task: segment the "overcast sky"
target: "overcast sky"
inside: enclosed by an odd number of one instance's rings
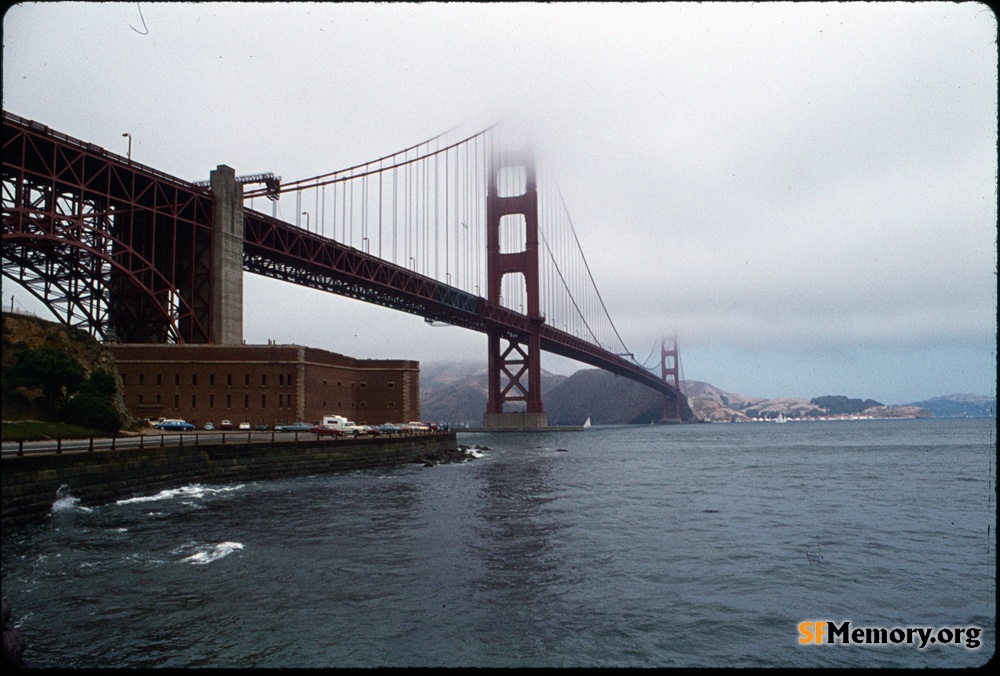
[[[684,376],[752,397],[843,395],[897,404],[958,392],[996,393],[997,21],[989,7],[976,3],[369,4],[59,3],[19,4],[6,12],[3,27],[3,109],[124,155],[131,132],[133,159],[187,180],[203,180],[221,163],[243,174],[271,171],[289,181],[375,159],[472,120],[510,119],[532,126],[539,141],[539,156],[557,179],[598,287],[624,341],[641,361],[663,332],[677,332]],[[486,336],[454,327],[430,327],[417,317],[246,274],[244,328],[247,342],[302,343],[354,356],[487,363]],[[28,293],[4,278],[4,302],[44,313]],[[583,365],[545,355],[545,368],[568,374]]]

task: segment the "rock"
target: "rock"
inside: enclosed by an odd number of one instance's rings
[[[23,656],[26,646],[26,642],[22,634],[18,629],[8,626],[12,616],[11,608],[6,600],[2,600],[2,615],[3,625],[2,646],[4,663],[9,666],[18,667],[31,667],[32,665],[23,660]]]

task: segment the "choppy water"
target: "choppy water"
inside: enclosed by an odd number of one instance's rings
[[[531,435],[460,435],[460,442],[490,447],[472,463],[426,468],[416,465],[339,475],[213,486],[180,486],[159,496],[86,509],[63,495],[46,522],[3,539],[3,592],[28,643],[27,659],[40,667],[635,666],[771,667],[848,666],[953,667],[982,665],[994,654],[996,593],[996,421],[902,420],[774,424],[646,426]],[[809,620],[851,621],[852,626],[983,627],[982,644],[976,651],[960,645],[909,646],[799,645],[798,623]]]

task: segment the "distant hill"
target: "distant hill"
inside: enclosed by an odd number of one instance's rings
[[[593,424],[647,424],[650,420],[659,421],[662,411],[662,400],[656,392],[627,379],[596,369],[583,369],[568,377],[542,372],[542,387],[547,417],[551,425],[580,425],[589,417]],[[481,424],[487,401],[487,371],[484,365],[428,363],[421,365],[421,410],[423,419],[476,426]],[[743,422],[755,419],[775,419],[780,414],[789,419],[827,417],[834,413],[803,398],[787,397],[772,399],[753,397],[723,391],[707,383],[689,380],[681,382],[694,419],[715,422]],[[936,413],[922,402],[905,406],[883,406],[873,401],[859,400],[873,405],[855,414],[859,416],[886,418],[935,417]],[[995,411],[995,398],[971,398],[969,404],[980,403],[985,411]],[[943,397],[939,400],[954,401],[954,397]]]
[[[546,395],[545,408],[550,425],[581,425],[590,417],[592,424],[644,424],[661,419],[663,412],[663,398],[658,392],[628,379],[597,369],[587,369],[575,372]],[[686,405],[681,414],[685,420],[694,416]]]
[[[421,417],[425,420],[461,425],[481,426],[488,400],[488,382],[487,367],[478,364],[429,362],[421,364],[420,394],[421,400]],[[541,380],[543,398],[567,377],[549,373],[543,370]],[[523,405],[515,408],[524,409]]]
[[[927,410],[937,418],[996,418],[996,398],[970,394],[952,394],[909,404],[909,406],[916,406]]]

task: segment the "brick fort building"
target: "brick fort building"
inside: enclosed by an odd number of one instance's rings
[[[420,420],[418,361],[357,359],[324,350],[295,345],[143,344],[109,344],[105,345],[112,351],[123,380],[125,405],[137,418],[182,418],[200,427],[209,422],[231,421],[235,428],[241,423],[272,425],[299,421],[319,422],[324,415],[340,414],[363,425]]]

